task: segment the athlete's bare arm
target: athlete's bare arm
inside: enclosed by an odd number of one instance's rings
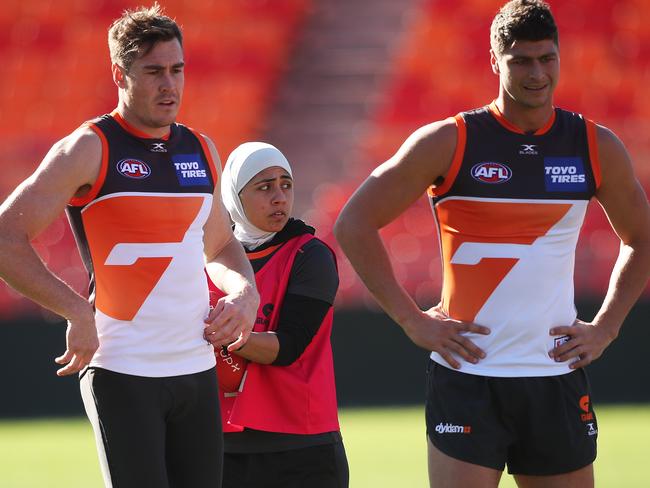
[[[54,145],[35,172],[17,187],[0,208],[0,275],[8,284],[27,297],[67,319],[68,323],[66,352],[55,361],[65,366],[56,372],[61,376],[76,373],[88,364],[99,344],[95,327],[93,308],[89,302],[48,270],[30,244],[33,239],[61,215],[72,196],[81,196],[88,191],[97,178],[101,165],[101,140],[89,127],[79,129]]]
[[[424,193],[428,186],[445,175],[452,162],[457,140],[457,128],[452,118],[422,127],[411,135],[393,157],[375,169],[350,199],[337,219],[334,232],[344,252],[365,284],[386,312],[401,326],[412,341],[420,347],[437,352],[454,368],[459,368],[461,364],[452,356],[453,352],[474,364],[486,355],[461,333],[467,331],[485,334],[490,332],[487,328],[450,319],[442,314],[438,306],[423,312],[395,278],[389,258],[378,231],[401,214]]]
[[[598,149],[601,165],[602,183],[596,194],[598,200],[620,240],[619,254],[611,275],[608,290],[600,310],[591,323],[578,321],[574,327],[557,327],[551,330],[551,335],[568,335],[572,338],[561,346],[554,349],[550,354],[559,361],[572,361],[571,368],[583,367],[600,357],[605,348],[617,337],[623,321],[642,292],[650,276],[650,209],[646,195],[634,174],[629,156],[622,142],[610,130],[599,126],[597,130]]]
[[[253,327],[259,303],[259,296],[256,289],[254,274],[251,266],[240,243],[235,239],[231,229],[229,216],[222,202],[220,188],[220,181],[216,181],[211,212],[204,227],[204,245],[207,271],[211,279],[217,287],[226,293],[217,303],[206,320],[206,337],[216,348],[227,344],[230,350],[234,350],[242,346],[247,340]],[[221,167],[216,149],[211,140],[204,135],[220,178],[221,174]]]

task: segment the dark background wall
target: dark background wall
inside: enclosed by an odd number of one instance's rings
[[[341,310],[336,314],[333,341],[339,402],[341,406],[420,404],[424,401],[424,372],[428,357],[427,352],[416,347],[408,340],[399,327],[382,313],[363,310]],[[65,324],[46,324],[40,319],[24,319],[18,322],[0,324],[0,343],[2,350],[0,357],[0,417],[63,416],[84,414],[76,377],[59,378],[54,374],[58,367],[53,360],[64,351],[65,337]],[[646,361],[646,347],[650,342],[650,300],[637,305],[628,318],[619,337],[596,363],[588,367],[595,403],[650,402],[650,369]],[[584,302],[578,305],[580,317],[590,319],[597,309],[598,303]]]
[[[424,403],[425,369],[428,358],[428,353],[412,344],[399,327],[384,314],[365,311],[342,311],[336,314],[333,341],[339,399],[340,405],[378,405]],[[629,315],[617,340],[612,343],[599,360],[587,367],[592,389],[593,400],[597,403],[627,403],[650,402],[650,367],[647,362],[647,346],[650,342],[650,300],[638,304]],[[585,320],[592,320],[601,303],[585,301],[577,304],[579,317]]]

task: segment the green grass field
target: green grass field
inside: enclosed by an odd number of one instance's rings
[[[35,421],[0,421],[0,488],[102,488],[91,428],[85,419]],[[341,423],[350,465],[352,488],[378,488],[389,487],[414,488],[427,486],[424,427],[421,408],[393,408],[389,409],[344,409],[341,413]],[[602,488],[650,488],[650,475],[644,471],[650,449],[650,405],[645,406],[601,407],[597,409],[599,424],[599,458],[596,463],[597,487]],[[514,481],[508,476],[503,476],[501,487],[515,487]]]

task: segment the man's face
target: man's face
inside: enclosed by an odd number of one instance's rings
[[[552,97],[559,78],[560,59],[558,46],[551,39],[538,41],[516,41],[499,56],[492,52],[491,60],[493,71],[500,76],[500,83],[505,95],[520,105],[530,108],[537,108],[552,104]]]
[[[142,127],[156,129],[166,127],[175,121],[180,106],[184,84],[184,61],[182,47],[177,39],[156,43],[150,51],[143,56],[136,58],[127,73],[122,70],[123,85],[119,85],[123,90],[123,98],[125,109],[132,120]]]

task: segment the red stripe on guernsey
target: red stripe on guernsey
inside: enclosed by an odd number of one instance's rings
[[[102,149],[101,164],[99,173],[97,179],[92,186],[88,193],[80,197],[74,197],[70,200],[69,204],[73,206],[84,206],[91,202],[97,195],[102,187],[106,177],[108,167],[109,147],[106,137],[102,131],[93,123],[88,123],[87,126],[93,130],[99,137],[101,141]]]
[[[499,284],[518,261],[518,257],[485,257],[472,264],[452,264],[456,252],[462,244],[512,244],[529,245],[545,234],[564,217],[571,207],[571,204],[548,203],[512,203],[475,200],[445,199],[436,206],[436,213],[440,228],[441,246],[444,263],[444,276],[442,294],[443,309],[453,318],[465,321],[472,321]],[[459,229],[472,230],[461,233]]]
[[[177,253],[183,252],[180,246],[187,231],[196,218],[205,199],[196,196],[180,197],[134,196],[130,195],[99,199],[83,211],[82,218],[93,263],[96,283],[96,308],[105,314],[119,320],[129,321],[133,319]],[[135,246],[129,248],[128,244],[145,244],[147,251],[139,255]]]
[[[596,188],[597,190],[600,186],[601,182],[601,169],[599,155],[598,151],[597,132],[596,124],[591,120],[585,119],[590,160]]]
[[[461,115],[457,114],[454,118],[457,128],[457,143],[452,162],[442,185],[438,187],[430,186],[427,191],[428,195],[432,197],[442,195],[450,189],[460,169],[464,154],[466,144],[467,134],[465,121]]]
[[[204,153],[208,161],[208,164],[212,173],[213,179],[214,184],[216,188],[219,183],[219,174],[217,171],[215,163],[210,150],[208,146],[204,136],[197,131],[189,127],[187,127],[196,137],[200,143]]]
[[[511,131],[520,134],[525,134],[525,132],[521,129],[506,119],[496,104],[496,101],[493,101],[488,107],[490,112],[502,126]],[[546,123],[539,129],[534,132],[533,135],[542,135],[548,132],[554,124],[556,117],[555,109],[553,109],[552,115]]]
[[[110,114],[119,125],[127,132],[139,138],[144,139],[155,139],[168,140],[170,136],[170,131],[162,137],[158,138],[151,135],[134,127],[125,120],[119,112],[115,109]]]

